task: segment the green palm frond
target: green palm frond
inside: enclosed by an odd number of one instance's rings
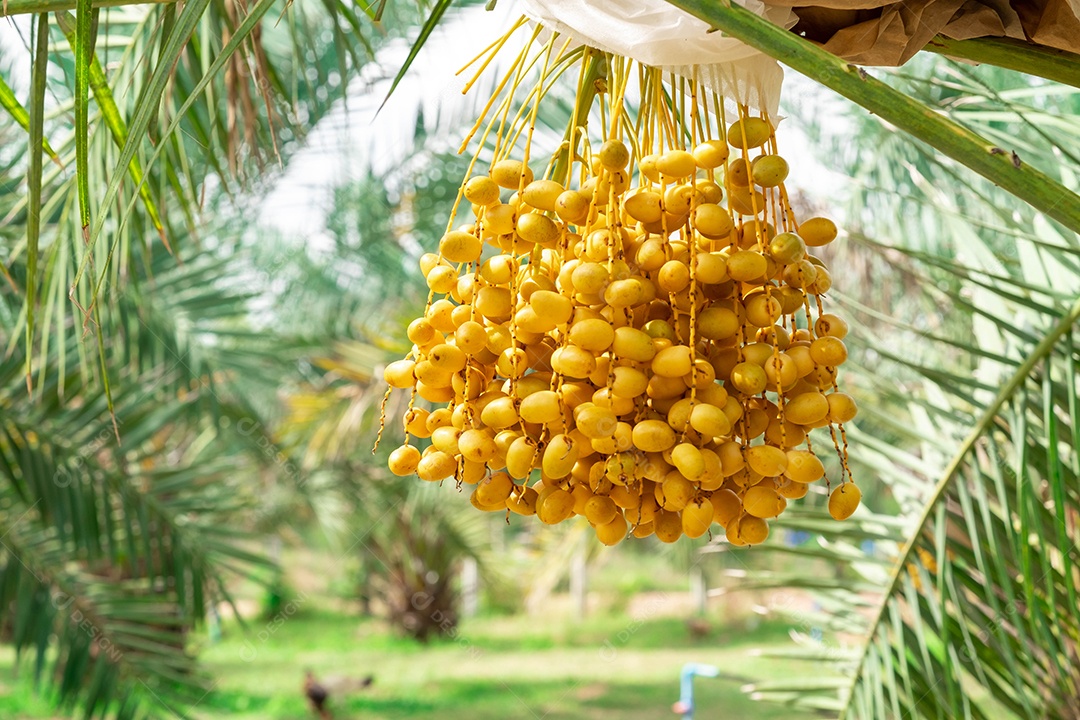
[[[86,42],[86,12],[60,12],[46,30],[33,104],[25,101],[30,93],[2,66],[0,129],[6,150],[0,183],[0,215],[7,247],[2,259],[12,294],[3,301],[38,353],[46,342],[59,343],[62,334],[97,333],[92,313],[106,294],[147,276],[149,260],[161,246],[173,254],[188,254],[200,247],[206,209],[243,210],[224,201],[258,189],[297,148],[299,140],[344,92],[350,78],[373,59],[378,48],[407,30],[420,9],[407,2],[389,8],[383,33],[375,33],[360,6],[331,2],[309,7],[268,0],[242,7],[226,0],[205,0],[186,4],[154,3],[94,9],[101,32],[94,42]],[[41,121],[43,139],[60,164],[35,172],[40,153],[27,152],[37,120]],[[92,355],[81,357],[84,370],[94,369],[101,359]],[[42,212],[29,212],[39,198]],[[10,12],[29,12],[24,3]]]
[[[48,678],[59,706],[69,710],[81,705],[88,714],[108,712],[116,718],[144,717],[153,709],[167,711],[157,699],[155,689],[172,700],[184,686],[192,693],[198,684],[191,658],[183,652],[183,617],[178,608],[147,583],[128,581],[117,583],[115,579],[64,569],[68,559],[63,542],[27,521],[5,526],[0,603],[14,605],[18,611],[10,618],[12,639],[21,652],[33,655],[32,665],[38,680]],[[52,635],[62,652],[51,651]]]
[[[882,453],[861,433],[851,433],[852,452],[866,481],[888,483],[897,499],[914,500],[898,520],[888,515],[860,514],[836,533],[825,519],[795,517],[783,526],[822,535],[816,545],[775,548],[780,554],[845,563],[851,569],[839,577],[794,575],[758,578],[739,587],[795,588],[814,591],[824,609],[820,617],[795,616],[797,622],[863,639],[862,653],[838,653],[835,644],[808,650],[808,657],[835,663],[854,684],[837,686],[833,679],[802,691],[841,692],[838,700],[849,717],[1001,717],[1006,710],[1015,717],[1067,717],[1069,709],[1062,701],[1076,691],[1077,595],[1076,554],[1080,500],[1077,494],[1075,352],[1071,337],[1080,314],[1079,301],[1050,328],[977,417],[972,406],[959,418],[923,416],[897,445],[918,447],[930,437],[953,438],[966,427],[969,433],[936,476],[928,474],[937,459],[891,447]],[[782,700],[793,689],[781,683],[762,683],[752,688],[759,697]],[[942,373],[932,386],[944,392],[959,386],[960,377]],[[874,554],[859,548],[868,540],[877,544]],[[968,406],[963,391],[952,395]],[[810,704],[821,703],[820,697],[806,697]]]
[[[860,400],[862,416],[848,435],[856,474],[880,490],[863,511],[839,526],[807,510],[777,524],[817,539],[764,550],[808,563],[791,572],[739,580],[737,586],[809,591],[818,608],[810,611],[777,603],[775,609],[795,622],[802,645],[791,653],[833,670],[811,683],[761,682],[749,688],[759,698],[834,711],[851,718],[905,717],[1072,718],[1070,699],[1080,690],[1077,549],[1080,544],[1080,409],[1077,404],[1075,331],[1080,327],[1080,270],[1076,262],[1077,240],[1007,194],[918,145],[909,145],[872,120],[855,124],[859,150],[838,154],[859,184],[853,199],[852,235],[831,257],[835,267],[856,269],[869,258],[878,272],[909,275],[913,285],[855,283],[837,298],[856,319],[851,336],[855,364],[846,376]],[[1043,85],[998,71],[970,70],[941,62],[917,64],[894,81],[932,108],[1013,138],[1029,156],[1075,188],[1075,161],[1067,156],[1067,136],[1046,128],[1076,123],[1064,110],[1080,99],[1074,90],[1024,91]],[[819,142],[853,145],[821,128]],[[812,639],[811,627],[824,632],[823,640]]]
[[[233,531],[228,519],[237,512],[236,498],[244,496],[241,467],[199,449],[189,431],[182,431],[185,408],[156,394],[127,403],[118,396],[117,420],[124,428],[131,449],[125,452],[114,447],[112,422],[104,405],[43,419],[5,413],[0,438],[0,475],[4,479],[0,517],[4,562],[0,616],[12,619],[15,646],[31,656],[37,680],[52,689],[59,704],[124,715],[122,697],[164,698],[171,703],[183,702],[185,685],[192,693],[203,684],[185,647],[187,632],[200,621],[209,603],[228,598],[225,579],[234,572],[248,573],[267,562],[245,549],[246,534]],[[163,456],[176,461],[169,468],[162,465]]]
[[[285,483],[301,481],[286,470],[269,437],[270,421],[257,409],[259,394],[274,398],[277,377],[290,360],[280,356],[281,344],[250,331],[247,322],[249,296],[219,281],[221,258],[195,254],[178,262],[162,248],[150,262],[151,278],[110,296],[97,317],[105,326],[107,360],[118,387],[111,412],[96,377],[69,363],[61,369],[59,356],[82,352],[79,338],[47,347],[33,401],[27,402],[19,348],[0,364],[0,627],[10,627],[14,643],[44,689],[62,706],[113,717],[163,715],[201,697],[207,686],[187,648],[187,637],[213,603],[230,600],[228,589],[231,577],[271,577],[269,562],[251,550],[263,508],[263,475],[278,474]],[[234,263],[246,262],[242,252],[223,253]]]

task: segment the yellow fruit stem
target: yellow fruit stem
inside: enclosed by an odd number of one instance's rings
[[[592,94],[586,86],[586,79],[596,59],[590,57],[588,51],[580,64],[573,111],[570,117],[568,129],[563,144],[555,152],[545,171],[545,177],[554,177],[558,172],[558,163],[565,145],[566,159],[565,177],[562,181],[565,188],[570,190],[573,174],[573,167],[576,159],[577,131],[585,128],[578,123],[582,112],[583,98],[588,98],[586,105],[591,107]],[[589,109],[585,108],[586,117]]]
[[[539,60],[541,53],[539,53],[526,63],[524,59],[518,65],[508,92],[495,117],[499,118],[498,128],[495,135],[496,139],[496,144],[493,154],[492,165],[507,156],[504,151],[507,123],[510,110],[513,105],[512,101],[525,75]],[[541,26],[537,25],[532,38],[526,47],[524,57],[529,58],[528,53],[539,34]]]
[[[466,135],[458,150],[459,154],[464,151],[475,134],[484,122],[502,91],[515,75],[519,67],[528,55],[532,43],[539,34],[539,26],[534,30],[530,39],[523,47],[509,67],[490,98],[482,110],[473,126]],[[513,33],[507,33],[507,37]]]
[[[380,445],[385,426],[386,416],[386,410],[387,404],[392,392],[393,387],[388,385],[380,404],[380,410],[379,427],[372,450],[373,456]],[[408,433],[406,432],[405,442],[408,443]]]
[[[843,484],[847,479],[851,478],[851,472],[848,464],[846,434],[841,426],[841,433],[844,439],[843,450],[837,438],[837,431],[831,422],[828,427],[835,451],[841,464],[841,474],[840,483]],[[815,298],[819,317],[824,313],[822,301],[820,295],[815,295]],[[835,393],[838,389],[835,376],[832,382],[832,389]],[[808,318],[808,328],[814,328],[813,324],[809,323],[809,316]],[[839,371],[837,368],[837,377]]]
[[[455,76],[460,75],[487,53],[488,56],[473,76],[465,85],[462,91],[463,95],[467,93],[483,73],[509,39],[517,30],[528,22],[526,16],[521,16],[509,30],[490,44],[456,72]]]
[[[543,71],[537,85],[530,90],[519,107],[513,119],[509,124],[509,131],[502,137],[510,139],[502,143],[501,151],[497,151],[496,159],[503,159],[510,156],[510,152],[515,147],[526,127],[526,112],[533,102],[538,102],[540,98],[544,97],[561,75],[570,65],[569,59],[575,58],[582,53],[582,49],[576,49],[570,53],[564,55],[566,48],[572,39],[568,38],[559,54],[554,67],[549,70],[548,63],[551,53],[551,43],[554,39],[554,35],[544,47],[548,50]],[[539,54],[529,66],[530,70],[539,59]],[[552,78],[546,88],[544,84],[548,77]],[[507,98],[508,102],[513,98],[513,93]]]

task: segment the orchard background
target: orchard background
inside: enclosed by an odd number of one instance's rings
[[[768,46],[786,64],[776,142],[787,162],[789,203],[799,217],[831,217],[841,234],[819,252],[833,279],[827,302],[848,324],[842,383],[860,410],[847,428],[850,470],[862,490],[861,506],[842,524],[830,518],[824,484],[788,507],[760,546],[733,548],[717,527],[695,539],[629,538],[608,549],[582,517],[551,526],[511,513],[480,513],[456,487],[390,474],[389,453],[402,442],[396,422],[374,456],[386,367],[409,350],[407,327],[424,309],[429,289],[418,260],[438,248],[470,158],[456,152],[497,84],[488,74],[465,96],[457,70],[518,20],[516,2],[327,3],[213,0],[141,4],[8,0],[0,30],[0,713],[7,717],[308,717],[304,670],[326,688],[334,717],[670,717],[685,663],[715,665],[721,675],[694,681],[697,717],[1070,717],[1077,692],[1080,484],[1076,325],[1080,312],[1080,199],[1077,195],[1080,57],[1020,42],[977,39],[948,46],[977,65],[922,51],[899,68],[857,67],[736,7],[679,0],[675,3],[752,46]],[[553,152],[575,110],[573,81],[538,104],[533,144]],[[391,396],[391,418],[407,408]]]

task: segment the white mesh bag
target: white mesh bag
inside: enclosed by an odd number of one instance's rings
[[[729,100],[768,112],[773,118],[777,117],[783,71],[775,60],[735,39],[708,32],[709,25],[662,0],[523,0],[525,14],[546,27],[597,49],[632,58],[641,63],[699,81]],[[731,0],[736,3],[782,27],[789,28],[798,20],[790,8],[764,5],[756,0]]]

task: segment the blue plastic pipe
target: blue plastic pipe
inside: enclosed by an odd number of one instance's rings
[[[697,663],[688,663],[683,666],[680,677],[680,699],[673,707],[676,713],[680,714],[683,720],[692,720],[694,711],[693,690],[693,680],[695,676],[710,677],[718,677],[720,673],[719,667]]]

